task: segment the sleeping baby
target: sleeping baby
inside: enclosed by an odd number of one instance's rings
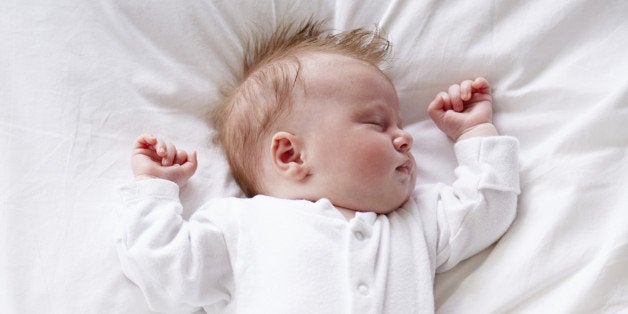
[[[184,313],[202,309],[210,313],[434,313],[433,285],[435,273],[447,270],[493,243],[507,230],[515,216],[519,189],[517,139],[499,135],[492,122],[491,85],[483,78],[464,81],[437,95],[427,109],[434,123],[454,141],[458,165],[454,184],[416,185],[417,168],[412,153],[413,137],[403,130],[399,101],[391,80],[378,68],[389,54],[390,43],[376,31],[357,29],[333,34],[319,22],[309,21],[300,24],[286,23],[269,36],[260,36],[249,45],[242,78],[229,89],[210,119],[216,130],[216,141],[223,149],[235,179],[248,198],[217,198],[200,207],[187,221],[182,218],[179,190],[197,169],[197,152],[178,150],[174,144],[146,133],[137,139],[132,157],[133,182],[121,187],[124,207],[119,210],[121,231],[117,245],[124,273],[139,286],[154,311]]]

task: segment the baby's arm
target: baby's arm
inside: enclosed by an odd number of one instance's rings
[[[431,103],[428,108],[428,113],[437,126],[454,141],[458,141],[473,137],[499,135],[492,123],[492,106],[491,87],[486,79],[479,77],[472,81],[468,80],[464,81],[460,84],[455,84],[450,86],[447,92],[440,92]]]
[[[441,272],[451,268],[461,261],[477,253],[499,239],[510,226],[516,215],[517,197],[520,192],[518,169],[518,142],[515,138],[507,136],[494,136],[490,137],[476,137],[456,143],[454,147],[459,166],[455,170],[456,179],[451,185],[437,184],[437,195],[435,201],[430,201],[427,206],[431,209],[436,205],[438,238],[437,271]]]
[[[168,180],[177,183],[181,188],[187,181],[194,173],[197,167],[197,158],[195,150],[188,154],[185,150],[177,150],[174,144],[147,134],[142,134],[136,141],[133,152],[131,162],[131,166],[136,180],[140,180],[152,178],[159,178]]]
[[[181,217],[182,207],[179,198],[179,187],[184,184],[195,171],[197,166],[196,153],[177,150],[174,145],[150,135],[142,135],[136,140],[131,162],[136,180],[122,186],[120,190],[123,204],[118,211],[119,223],[119,232],[116,244],[121,265],[125,275],[140,287],[151,309],[160,312],[193,312],[203,305],[213,304],[229,298],[227,293],[231,276],[230,260],[222,230],[215,225],[209,217],[211,211],[204,207],[196,211],[188,222]]]
[[[438,232],[438,242],[437,271],[446,271],[461,261],[475,254],[497,240],[508,229],[516,214],[517,196],[520,192],[518,170],[518,141],[513,137],[500,136],[492,123],[492,102],[490,84],[483,78],[478,78],[473,81],[468,80],[450,87],[448,91],[439,93],[429,106],[428,110],[431,117],[440,129],[457,143],[454,147],[459,164],[455,171],[457,179],[451,186],[439,183],[436,197]]]

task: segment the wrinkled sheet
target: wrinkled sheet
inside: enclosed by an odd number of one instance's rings
[[[628,312],[628,1],[544,0],[488,1],[330,1],[252,1],[96,1],[60,0],[52,1],[2,1],[0,9],[0,313],[149,313],[139,289],[122,274],[114,248],[115,210],[119,203],[116,186],[131,179],[129,156],[133,140],[144,131],[168,138],[183,148],[199,150],[201,167],[182,193],[186,216],[210,197],[239,194],[220,153],[209,141],[211,129],[203,120],[222,82],[238,72],[242,47],[241,34],[251,27],[273,25],[283,16],[329,18],[329,26],[339,29],[380,26],[387,31],[393,43],[394,57],[386,68],[398,89],[404,118],[415,139],[414,149],[419,167],[419,182],[453,181],[452,143],[430,122],[425,109],[433,96],[453,83],[478,76],[486,76],[494,87],[495,123],[501,132],[519,138],[521,146],[521,191],[516,222],[498,243],[450,271],[436,276],[436,306],[441,313],[527,312],[531,313]]]

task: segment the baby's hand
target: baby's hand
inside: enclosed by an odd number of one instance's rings
[[[194,173],[197,167],[197,159],[196,152],[192,151],[189,155],[185,150],[177,150],[173,144],[148,134],[143,134],[136,141],[132,156],[131,165],[136,180],[155,178],[167,179],[176,183],[182,187]]]
[[[490,85],[486,79],[479,77],[473,81],[469,80],[464,81],[460,85],[456,84],[450,86],[448,92],[440,92],[428,107],[428,112],[431,118],[442,131],[455,141],[477,136],[488,136],[497,135],[497,131],[492,123],[492,101]]]

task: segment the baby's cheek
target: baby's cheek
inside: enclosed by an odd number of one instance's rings
[[[375,146],[371,146],[369,147],[365,147],[360,154],[361,158],[360,159],[361,166],[360,168],[368,174],[375,176],[382,173],[386,173],[388,168],[390,168],[392,162],[388,160],[388,155],[381,149],[379,149]]]

